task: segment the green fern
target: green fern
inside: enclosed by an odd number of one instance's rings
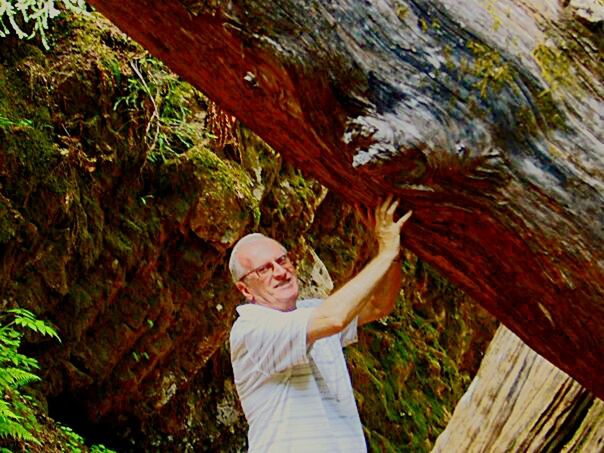
[[[12,420],[8,419],[4,419],[0,416],[0,437],[7,439],[8,438],[33,443],[37,445],[41,445],[41,442],[29,431],[25,427],[18,423]]]
[[[42,443],[26,428],[22,422],[25,417],[16,413],[13,409],[14,405],[0,399],[0,438],[7,438],[29,442],[39,445]],[[7,398],[5,394],[3,398]]]
[[[30,405],[27,395],[21,393],[21,388],[41,379],[31,371],[39,369],[37,359],[26,356],[18,351],[25,331],[29,331],[60,340],[56,331],[53,327],[43,321],[37,319],[33,313],[25,309],[16,308],[0,312],[0,437],[41,445],[34,432],[38,429],[38,425]]]
[[[60,341],[60,339],[56,331],[50,326],[43,321],[36,319],[34,315],[28,310],[16,308],[7,310],[8,313],[11,313],[16,315],[14,322],[17,325],[26,328],[43,335],[52,337]]]
[[[19,368],[13,367],[2,367],[0,370],[0,387],[13,387],[18,388],[26,385],[41,380],[38,376],[28,371]]]
[[[7,401],[1,400],[0,401],[0,420],[19,420],[23,418],[23,417],[19,415],[14,412],[12,407]]]

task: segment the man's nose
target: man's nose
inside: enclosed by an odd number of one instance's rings
[[[273,277],[276,278],[282,278],[287,276],[288,272],[288,271],[284,266],[280,265],[276,262],[273,262]]]

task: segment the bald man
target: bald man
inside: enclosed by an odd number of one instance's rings
[[[393,216],[399,203],[390,197],[375,210],[372,221],[378,244],[378,252],[362,271],[326,299],[298,300],[299,291],[295,268],[286,250],[280,243],[259,233],[253,233],[242,238],[232,250],[229,266],[235,285],[247,302],[237,307],[239,316],[232,328],[230,336],[231,358],[236,386],[249,427],[248,438],[250,452],[313,452],[366,452],[366,445],[342,348],[356,341],[358,326],[384,317],[392,311],[400,288],[400,266],[395,261],[400,251],[400,232],[411,212],[394,222]]]

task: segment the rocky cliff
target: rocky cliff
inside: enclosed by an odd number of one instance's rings
[[[325,291],[330,270],[337,286],[354,274],[372,253],[372,244],[354,210],[319,184],[283,162],[273,150],[97,15],[73,16],[56,23],[48,36],[51,52],[38,44],[4,37],[0,51],[0,287],[2,309],[18,306],[28,308],[57,327],[63,343],[31,339],[27,351],[41,360],[43,381],[36,389],[37,398],[53,417],[69,424],[92,441],[101,441],[122,451],[236,451],[244,448],[246,427],[236,401],[225,342],[239,298],[229,280],[226,265],[229,247],[244,233],[258,229],[283,242],[291,250],[307,292]],[[404,266],[407,274],[397,313],[363,332],[359,346],[349,352],[349,361],[368,440],[375,449],[427,451],[474,372],[493,329],[494,321],[418,259],[407,254]],[[61,450],[66,446],[44,444],[39,451]]]

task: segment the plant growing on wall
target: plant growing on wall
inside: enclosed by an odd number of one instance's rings
[[[85,11],[85,0],[0,0],[0,37],[5,37],[14,32],[20,39],[30,39],[37,35],[39,35],[45,47],[48,48],[45,32],[48,28],[49,21],[57,17],[61,12],[61,6],[66,9],[76,12],[81,12]]]
[[[162,62],[152,57],[146,55],[130,62],[133,73],[128,79],[126,93],[118,98],[114,106],[114,110],[126,109],[132,116],[146,123],[145,129],[144,140],[148,146],[147,157],[150,162],[163,162],[187,150],[195,144],[214,137],[197,124],[195,117],[195,102],[205,102],[201,94],[188,84],[169,71]]]
[[[30,398],[22,390],[25,385],[41,380],[35,373],[39,366],[37,360],[18,351],[26,331],[30,331],[45,336],[52,337],[60,341],[59,337],[55,329],[42,320],[38,320],[33,313],[24,309],[16,308],[0,312],[0,437],[31,442],[36,444],[40,443],[35,434],[38,427],[37,421],[28,402]]]

